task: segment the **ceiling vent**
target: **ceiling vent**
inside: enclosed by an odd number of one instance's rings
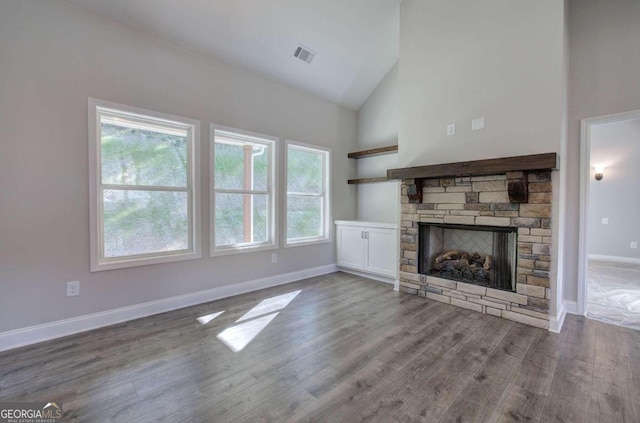
[[[294,57],[299,59],[307,63],[308,64],[310,64],[316,55],[316,53],[312,51],[308,48],[302,45],[298,45],[294,53]]]

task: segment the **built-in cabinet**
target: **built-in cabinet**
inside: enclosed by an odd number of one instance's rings
[[[398,242],[397,225],[389,223],[382,223],[355,221],[336,221],[337,255],[337,265],[342,268],[354,270],[393,279],[397,279],[398,255]]]

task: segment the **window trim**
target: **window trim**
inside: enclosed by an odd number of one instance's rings
[[[196,120],[101,100],[88,97],[88,140],[89,170],[90,252],[90,271],[94,272],[195,259],[201,258],[201,210],[200,187],[200,122]],[[187,192],[190,207],[189,232],[189,248],[185,250],[170,252],[149,253],[126,257],[110,258],[105,258],[103,254],[104,244],[103,239],[102,196],[100,192],[102,185],[100,146],[101,137],[99,124],[101,111],[108,111],[133,117],[155,119],[187,130],[189,134],[189,168],[186,191],[182,188],[180,192]],[[164,191],[170,191],[173,187],[157,187]]]
[[[210,124],[209,182],[209,197],[210,205],[209,216],[210,228],[209,232],[210,242],[210,256],[214,257],[279,249],[279,240],[277,227],[278,205],[278,148],[281,140],[277,137],[216,124]],[[215,197],[216,192],[215,185],[215,130],[233,133],[243,136],[251,137],[269,144],[271,156],[269,162],[270,168],[267,177],[267,191],[253,192],[253,194],[266,194],[268,198],[269,227],[268,232],[269,241],[245,245],[216,247],[215,234]],[[231,192],[244,190],[233,190],[221,189],[217,192]]]
[[[289,140],[285,140],[284,165],[282,166],[284,174],[284,210],[283,217],[284,223],[283,227],[284,235],[284,247],[288,248],[311,245],[330,243],[332,242],[332,196],[331,182],[332,158],[332,149],[325,147]],[[320,237],[306,238],[300,238],[299,240],[289,241],[287,232],[288,228],[288,154],[290,146],[296,148],[310,150],[324,153],[324,161],[323,196],[323,211],[322,209],[323,217],[323,233]]]

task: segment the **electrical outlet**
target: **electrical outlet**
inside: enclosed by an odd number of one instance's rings
[[[456,127],[455,123],[453,123],[447,125],[447,136],[451,136],[455,135],[456,131]]]
[[[482,118],[477,118],[472,120],[472,131],[484,130],[483,129],[485,128],[485,121],[484,117],[480,117]]]
[[[67,282],[66,284],[67,296],[78,296],[80,287],[79,286],[79,281],[74,281],[70,282]]]
[[[630,244],[630,248],[634,249],[638,248],[638,243],[634,241],[635,242],[631,242]]]
[[[271,263],[277,263],[277,253],[272,253],[271,256]]]
[[[608,225],[609,221],[608,223],[608,218],[602,218],[602,224],[604,225]]]

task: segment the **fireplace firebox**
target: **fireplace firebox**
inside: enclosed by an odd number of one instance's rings
[[[418,273],[453,280],[506,291],[516,292],[517,228],[470,225],[448,224],[436,224],[419,222]]]

